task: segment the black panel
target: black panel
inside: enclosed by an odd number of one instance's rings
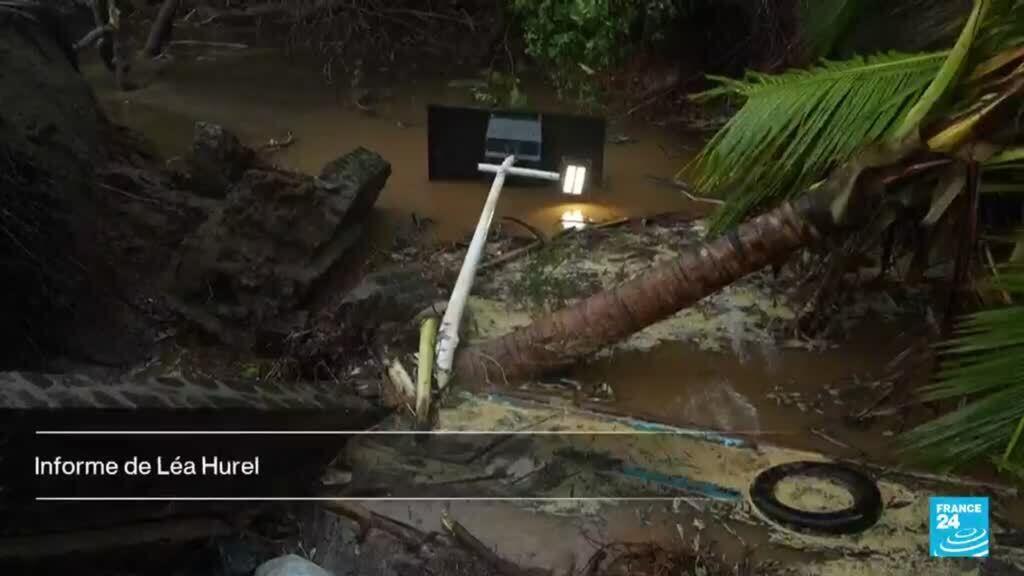
[[[481,177],[476,166],[484,160],[484,145],[490,112],[482,109],[429,106],[428,111],[428,174],[430,180],[475,179]]]

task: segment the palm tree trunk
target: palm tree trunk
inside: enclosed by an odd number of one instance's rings
[[[904,150],[897,153],[890,152],[866,154],[869,159],[851,162],[845,175],[791,203],[787,203],[740,226],[729,234],[693,247],[676,260],[659,266],[610,290],[599,293],[504,336],[463,349],[456,359],[454,376],[460,384],[472,388],[487,388],[523,380],[566,367],[648,326],[668,317],[737,280],[761,269],[841,227],[856,226],[870,210],[865,208],[864,198],[878,198],[884,185],[935,165],[927,163],[905,167],[899,163],[911,153]],[[896,162],[896,173],[887,177],[880,170],[859,184],[858,205],[842,213],[836,212],[836,201],[849,195],[863,169],[883,167],[883,158]]]

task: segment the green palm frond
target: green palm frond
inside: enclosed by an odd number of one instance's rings
[[[950,92],[950,88],[958,79],[971,52],[979,32],[987,18],[992,0],[975,0],[973,9],[956,43],[949,53],[942,66],[928,88],[904,119],[901,125],[894,134],[894,138],[900,140],[917,130],[920,124],[930,113]]]
[[[1017,305],[979,312],[969,316],[959,325],[956,335],[940,346],[941,364],[936,381],[922,390],[923,399],[928,401],[961,398],[967,402],[964,407],[914,429],[904,436],[904,450],[922,462],[952,466],[1000,452],[1005,462],[1012,465],[1024,465],[1024,450],[1019,449],[1020,437],[1017,431],[1024,416],[1024,306]],[[1017,298],[1024,297],[1024,268],[1008,270],[992,282],[995,286]]]
[[[983,178],[980,189],[981,193],[998,194],[1024,194],[1024,147],[1008,148],[983,164]]]
[[[1017,146],[1019,147],[1008,148],[991,158],[984,163],[986,168],[992,168],[1008,166],[1009,167],[1018,167],[1024,164],[1024,146]]]
[[[884,138],[901,139],[911,133],[938,108],[943,107],[956,88],[966,66],[976,56],[975,43],[983,39],[986,45],[1005,47],[1024,24],[1002,22],[1020,12],[1024,0],[976,0],[954,47],[950,51],[920,54],[890,53],[835,62],[824,61],[819,67],[773,75],[749,73],[741,80],[716,78],[722,86],[696,96],[697,100],[731,95],[745,101],[738,113],[724,126],[684,171],[704,195],[723,195],[727,201],[711,223],[712,235],[735,225],[763,207],[794,196],[822,178],[830,168],[849,159],[859,149]]]
[[[946,53],[912,55],[891,53],[839,62],[825,62],[815,69],[792,71],[778,75],[749,73],[744,80],[718,79],[723,86],[700,95],[705,98],[732,95],[745,99],[745,105],[719,132],[686,170],[696,175],[693,182],[703,194],[725,194],[729,201],[712,223],[712,234],[728,228],[767,203],[786,198],[816,181],[832,166],[845,160],[865,144],[888,136],[915,105],[943,65]]]
[[[977,40],[978,59],[983,59],[1011,47],[1024,45],[1024,0],[990,0],[991,6]]]

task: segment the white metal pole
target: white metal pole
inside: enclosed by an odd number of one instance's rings
[[[454,288],[438,332],[436,372],[438,387],[443,390],[450,380],[455,351],[459,342],[458,332],[465,306],[475,278],[475,273],[481,258],[495,210],[501,193],[507,172],[516,159],[510,154],[496,170],[494,179]]]
[[[561,174],[557,172],[552,172],[512,166],[504,169],[505,173],[510,176],[516,176],[527,177],[551,181],[559,181],[561,178]],[[480,172],[497,174],[503,167],[499,165],[480,163],[477,168]]]

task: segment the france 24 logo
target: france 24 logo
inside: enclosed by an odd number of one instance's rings
[[[929,525],[930,551],[932,557],[987,557],[989,553],[989,499],[985,497],[931,497],[929,501],[930,517]]]

